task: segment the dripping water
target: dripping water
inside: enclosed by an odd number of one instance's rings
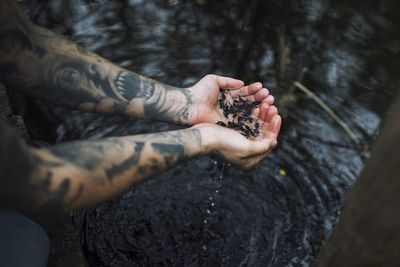
[[[225,166],[229,166],[230,164],[223,161],[216,160],[212,163],[215,165],[216,169],[216,175],[214,176],[214,180],[215,186],[213,191],[210,195],[207,200],[207,207],[205,211],[205,218],[203,222],[204,224],[204,231],[206,232],[210,232],[212,231],[210,227],[212,223],[218,212],[218,203],[219,203],[222,196],[223,180]],[[207,245],[205,244],[202,246],[203,250],[207,250]]]

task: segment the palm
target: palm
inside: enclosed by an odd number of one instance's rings
[[[218,106],[218,102],[220,93],[220,89],[217,83],[200,83],[195,85],[195,90],[194,95],[196,96],[198,105],[197,114],[197,123],[201,123],[205,122],[214,123],[223,119],[223,114],[219,111]]]
[[[213,137],[218,139],[217,143],[219,147],[217,150],[226,160],[243,168],[250,168],[262,160],[277,144],[277,137],[278,137],[281,125],[281,119],[275,106],[268,106],[265,102],[256,113],[258,123],[260,124],[259,133],[256,137],[251,137],[247,139],[239,133],[237,131],[216,125],[210,125],[214,130]],[[206,124],[198,124],[201,125],[208,125]]]
[[[260,101],[266,108],[273,104],[274,99],[269,93],[267,89],[263,88],[261,83],[254,83],[245,87],[242,81],[226,77],[211,75],[207,75],[196,84],[189,89],[196,100],[195,107],[196,111],[196,115],[193,119],[193,124],[208,122],[209,123],[215,123],[219,121],[227,121],[223,114],[223,111],[218,107],[218,103],[220,94],[220,89],[227,89],[228,91],[227,101],[232,102],[235,98],[243,97],[251,101]],[[253,116],[258,117],[260,109],[255,109]]]

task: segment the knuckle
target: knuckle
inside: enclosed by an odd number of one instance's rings
[[[214,74],[208,74],[204,77],[210,79],[215,79],[216,77],[216,75]]]

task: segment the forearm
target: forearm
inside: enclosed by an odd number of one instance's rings
[[[123,69],[63,38],[55,34],[31,24],[22,14],[18,13],[18,15],[7,20],[4,13],[0,27],[0,79],[9,87],[23,90],[31,95],[39,97],[60,105],[85,111],[115,114],[124,114],[135,117],[184,124],[190,124],[191,118],[196,115],[191,113],[191,106],[194,100],[189,90],[169,86]],[[10,14],[19,12],[9,0],[0,4],[3,9],[8,9]]]
[[[32,185],[31,192],[35,192],[32,196],[35,211],[69,211],[90,206],[107,200],[119,195],[128,190],[136,183],[163,171],[204,152],[201,133],[198,129],[193,128],[178,131],[128,137],[114,138],[91,142],[76,142],[53,147],[49,149],[33,150],[33,155],[39,167],[33,173],[30,180]]]

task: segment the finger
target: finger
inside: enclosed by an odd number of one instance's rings
[[[275,115],[274,115],[270,122],[266,127],[267,127],[265,133],[265,137],[269,139],[274,139],[272,140],[273,144],[271,144],[276,146],[276,139],[279,134],[281,128],[282,122],[281,116],[277,114]]]
[[[255,118],[259,118],[260,112],[261,109],[258,107],[254,109],[253,114]]]
[[[263,101],[262,99],[262,102],[267,103],[270,105],[272,105],[274,102],[274,97],[272,95],[268,95]]]
[[[236,89],[229,92],[232,97],[234,98],[241,97],[245,97],[253,95],[263,88],[262,84],[260,82],[256,82],[247,86],[244,86],[239,89]]]
[[[265,118],[265,122],[270,122],[274,115],[275,116],[277,113],[278,115],[278,109],[274,106],[270,106],[268,110]]]
[[[266,117],[268,109],[269,109],[269,104],[267,103],[262,103],[260,106],[260,112],[258,118],[259,116],[259,119],[263,121],[264,123],[266,118]]]
[[[269,96],[269,92],[268,89],[264,88],[263,88],[260,90],[254,95],[255,101],[262,101],[268,97]]]
[[[219,88],[224,89],[237,89],[243,86],[244,84],[244,82],[240,80],[228,77],[215,75],[210,75],[211,77],[217,81]]]
[[[271,122],[266,126],[268,134],[263,139],[258,141],[254,141],[250,144],[250,148],[252,155],[247,158],[247,165],[243,168],[247,169],[251,168],[264,158],[272,149],[276,147],[278,143],[277,138],[279,134],[281,127],[282,121],[280,115],[275,115],[271,120]]]
[[[263,88],[261,89],[255,93],[256,94],[250,95],[245,97],[247,100],[252,102],[257,101],[263,102],[269,95],[269,91],[265,88]]]
[[[274,127],[272,119],[274,118],[274,116],[278,114],[278,111],[276,107],[274,106],[270,106],[265,113],[264,122],[264,124],[262,124],[261,131],[263,134],[263,136],[261,137],[260,135],[260,138],[263,138],[267,137],[270,138],[274,136],[270,134],[271,130],[271,129],[275,129],[270,127]],[[273,131],[272,133],[274,134],[275,132]],[[265,103],[262,105],[266,105]]]

